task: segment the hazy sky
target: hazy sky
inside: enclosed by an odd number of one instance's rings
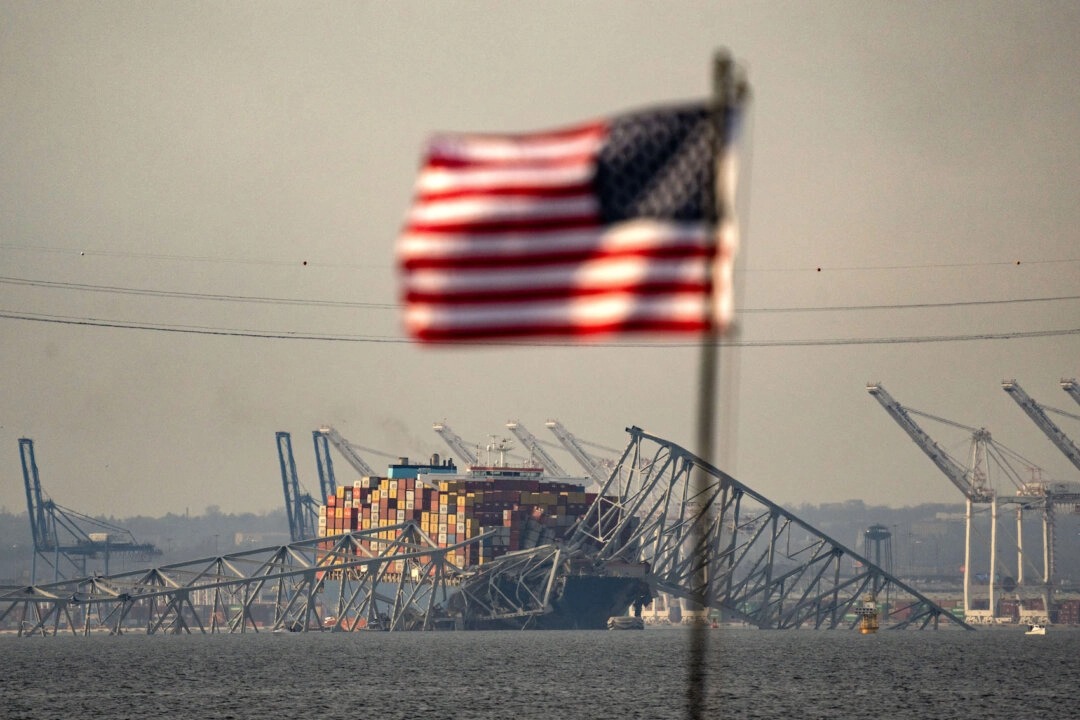
[[[1080,475],[1000,388],[1002,379],[1015,377],[1038,402],[1080,414],[1058,380],[1080,375],[1080,300],[1029,300],[1080,296],[1080,6],[1071,2],[629,2],[61,3],[0,1],[0,501],[11,512],[25,509],[17,438],[33,437],[44,489],[58,504],[93,514],[266,510],[283,504],[274,432],[291,431],[303,484],[318,489],[310,431],[329,423],[355,443],[398,455],[448,453],[431,424],[443,420],[469,441],[482,442],[514,418],[548,441],[545,419],[557,418],[584,440],[622,448],[632,424],[693,449],[698,351],[685,338],[630,338],[589,347],[419,348],[402,338],[394,261],[394,239],[409,205],[423,141],[434,130],[539,130],[708,93],[712,52],[726,46],[746,68],[755,96],[742,155],[739,346],[722,351],[722,468],[782,504],[850,499],[899,506],[961,497],[864,389],[878,380],[903,404],[970,426],[982,426],[1056,480],[1079,480]],[[923,426],[957,457],[965,457],[970,432],[929,421]],[[312,340],[239,337],[243,331],[320,336]],[[1046,336],[974,341],[971,336],[1051,332]],[[1064,417],[1058,424],[1080,443],[1080,421]],[[336,455],[339,480],[352,477]]]

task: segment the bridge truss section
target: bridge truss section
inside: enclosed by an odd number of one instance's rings
[[[460,618],[460,627],[472,629],[496,622],[502,627],[531,628],[542,617],[551,612],[553,593],[563,568],[564,553],[554,544],[546,544],[534,548],[510,553],[480,567],[461,583],[461,591],[450,600],[449,609],[454,616]]]
[[[717,610],[763,629],[856,627],[859,619],[854,610],[870,595],[880,605],[882,628],[937,627],[942,620],[968,630],[970,626],[898,578],[680,446],[633,427],[627,430],[631,438],[617,465],[601,491],[598,500],[581,519],[569,541],[571,548],[592,556],[597,563],[615,561],[648,563],[650,585],[657,591]]]
[[[487,533],[442,549],[413,522],[319,538],[139,571],[0,590],[0,626],[17,626],[20,635],[40,635],[143,632],[147,634],[284,631],[429,630],[444,627],[542,627],[571,579],[593,576],[634,590],[643,584],[650,593],[685,599],[692,605],[716,609],[763,629],[855,627],[866,595],[880,605],[882,628],[937,627],[942,619],[969,630],[970,626],[891,574],[678,445],[631,427],[629,443],[596,499],[562,541],[509,553],[477,567],[461,568],[448,560],[461,546],[483,541]]]
[[[449,555],[466,543],[441,548],[413,522],[298,542],[110,576],[96,576],[42,585],[0,589],[0,625],[16,622],[19,635],[43,635],[141,632],[147,634],[213,634],[270,631],[433,629],[441,616],[439,610],[459,582],[464,571],[448,560]],[[482,535],[467,542],[482,541]]]

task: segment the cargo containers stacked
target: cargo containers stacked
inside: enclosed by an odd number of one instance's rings
[[[412,521],[440,548],[450,548],[494,529],[494,534],[479,542],[459,547],[448,556],[448,560],[461,567],[480,565],[509,552],[530,548],[565,538],[570,529],[595,501],[597,494],[585,492],[584,485],[545,479],[541,470],[532,468],[476,468],[464,475],[419,472],[417,477],[395,477],[393,465],[389,477],[364,477],[349,486],[338,487],[336,493],[319,512],[318,535],[323,537],[359,530],[371,530]],[[397,531],[378,531],[378,539],[393,540]],[[383,545],[364,540],[362,545],[377,552]]]
[[[1058,624],[1076,625],[1080,623],[1080,599],[1070,598],[1059,603],[1057,607],[1057,616],[1054,621]]]
[[[435,491],[418,483],[416,479],[395,479],[371,477],[365,477],[355,481],[351,486],[338,486],[335,495],[328,498],[325,506],[320,507],[318,521],[318,537],[326,537],[359,530],[376,530],[373,536],[379,540],[393,540],[398,534],[393,530],[379,530],[414,520],[419,521],[426,508],[430,507]],[[377,554],[386,547],[385,543],[363,539],[361,546]],[[396,562],[390,571],[402,571]]]

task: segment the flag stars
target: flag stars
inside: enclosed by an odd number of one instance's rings
[[[601,213],[605,221],[612,222],[632,217],[643,217],[672,220],[688,220],[715,216],[712,186],[715,126],[707,109],[698,107],[665,114],[643,113],[616,119],[610,127],[608,141],[598,155],[595,182],[597,194],[601,200]]]

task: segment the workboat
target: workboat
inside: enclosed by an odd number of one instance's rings
[[[873,594],[867,594],[864,598],[864,602],[854,608],[854,612],[859,619],[859,630],[861,634],[872,634],[876,633],[879,627],[878,616],[878,608]]]
[[[608,629],[616,630],[629,629],[643,630],[645,626],[644,621],[641,617],[627,615],[609,617],[607,624]]]
[[[1028,625],[1028,629],[1025,634],[1028,635],[1046,635],[1046,626],[1042,624],[1031,624],[1033,625]]]

